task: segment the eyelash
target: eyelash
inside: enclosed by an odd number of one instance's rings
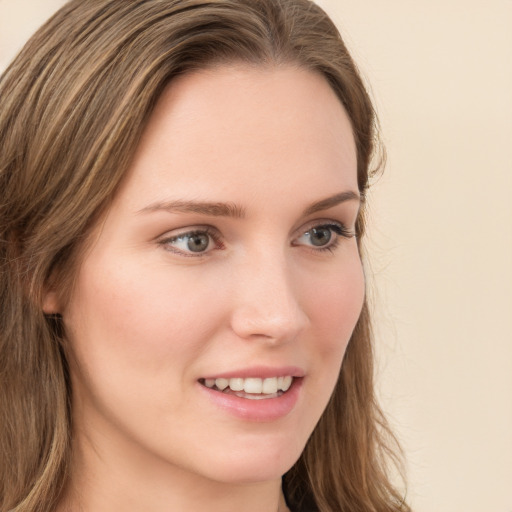
[[[181,239],[190,238],[196,235],[207,235],[209,239],[213,241],[216,249],[223,249],[224,245],[217,231],[208,226],[183,232],[173,236],[162,239],[158,243],[167,250],[181,256],[197,258],[206,256],[210,251],[193,253],[194,252],[186,252],[179,249],[173,248],[171,244],[176,242]],[[319,246],[315,248],[314,245],[306,246],[315,253],[319,253],[328,251],[333,253],[340,243],[340,238],[344,238],[348,239],[356,236],[354,232],[350,231],[344,224],[336,222],[329,222],[325,223],[312,225],[297,238],[298,240],[314,230],[328,229],[336,235],[333,241],[329,240],[325,246]],[[293,246],[301,246],[302,244],[292,243]]]
[[[312,245],[308,247],[317,253],[320,252],[324,252],[328,251],[332,253],[336,250],[340,243],[340,238],[345,238],[347,239],[355,237],[355,233],[350,231],[344,224],[331,222],[329,223],[321,224],[312,226],[301,235],[301,237],[309,233],[313,230],[328,229],[338,235],[333,241],[324,246],[320,246],[314,249]]]
[[[170,237],[165,238],[158,243],[163,246],[167,250],[185,257],[201,257],[205,255],[209,252],[199,252],[195,254],[191,252],[185,252],[178,249],[172,248],[171,243],[178,241],[180,239],[197,235],[207,235],[214,243],[217,249],[223,249],[224,246],[219,235],[215,230],[208,226],[206,226],[199,229],[194,229],[190,231],[186,231]]]

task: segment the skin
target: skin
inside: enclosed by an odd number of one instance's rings
[[[360,313],[364,295],[364,279],[354,231],[358,210],[355,144],[347,114],[323,77],[293,66],[267,68],[233,65],[196,72],[173,81],[157,103],[127,176],[108,213],[93,233],[92,243],[84,255],[69,302],[61,304],[55,291],[46,294],[45,312],[62,314],[69,340],[75,434],[71,482],[59,510],[108,511],[115,510],[155,512],[172,510],[254,512],[286,510],[280,491],[282,475],[295,463],[324,409],[335,384],[347,344]],[[305,373],[297,402],[289,414],[272,421],[248,421],[222,409],[208,399],[198,379],[254,365],[299,367]],[[193,201],[236,204],[238,216],[161,209],[170,201]],[[184,233],[208,228],[214,236],[205,252],[191,255]],[[337,235],[332,228],[325,228],[331,239],[324,247],[313,245],[310,235],[313,226],[344,225],[348,236]],[[345,191],[357,196],[316,212],[306,211],[313,204]]]

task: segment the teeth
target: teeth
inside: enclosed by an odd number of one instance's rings
[[[278,382],[279,378],[267,378],[263,380],[262,387],[262,392],[266,394],[270,394],[277,393],[278,389]]]
[[[204,380],[204,385],[209,388],[213,388],[215,386],[222,391],[229,387],[230,391],[243,392],[253,395],[276,395],[279,391],[286,392],[290,387],[293,381],[293,377],[289,376],[282,377],[274,377],[262,379],[260,378],[233,378],[229,379],[221,378]]]
[[[283,377],[283,382],[281,388],[283,391],[287,391],[290,387],[292,383],[293,379],[291,376],[285,376],[287,377]]]
[[[244,379],[240,378],[232,378],[230,379],[229,380],[229,386],[231,390],[236,391],[242,391],[244,388]]]
[[[224,390],[229,385],[229,381],[227,379],[221,378],[217,378],[219,379],[215,379],[215,384],[220,390]]]
[[[262,379],[258,378],[246,378],[244,384],[244,390],[246,393],[257,394],[261,394],[263,386]]]

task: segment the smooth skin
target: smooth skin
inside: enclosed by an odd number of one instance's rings
[[[61,303],[57,290],[47,292],[44,305],[46,313],[61,313],[68,334],[73,395],[74,447],[71,481],[59,510],[146,512],[150,511],[269,512],[286,509],[281,492],[281,478],[300,455],[326,405],[337,379],[345,350],[360,313],[364,297],[364,278],[354,230],[359,210],[354,136],[345,110],[323,77],[294,66],[256,67],[240,64],[194,72],[173,81],[156,105],[125,181],[104,219],[97,225],[77,274],[76,285],[67,303]],[[298,399],[290,413],[271,421],[249,421],[221,408],[207,397],[200,378],[255,366],[274,367],[296,366],[305,372]]]

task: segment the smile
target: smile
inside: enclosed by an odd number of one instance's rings
[[[293,376],[279,376],[281,377],[257,378],[241,378],[237,377],[228,379],[224,378],[208,379],[201,379],[200,383],[213,390],[237,396],[241,398],[256,400],[276,398],[280,396],[288,390],[292,384],[293,380]]]

